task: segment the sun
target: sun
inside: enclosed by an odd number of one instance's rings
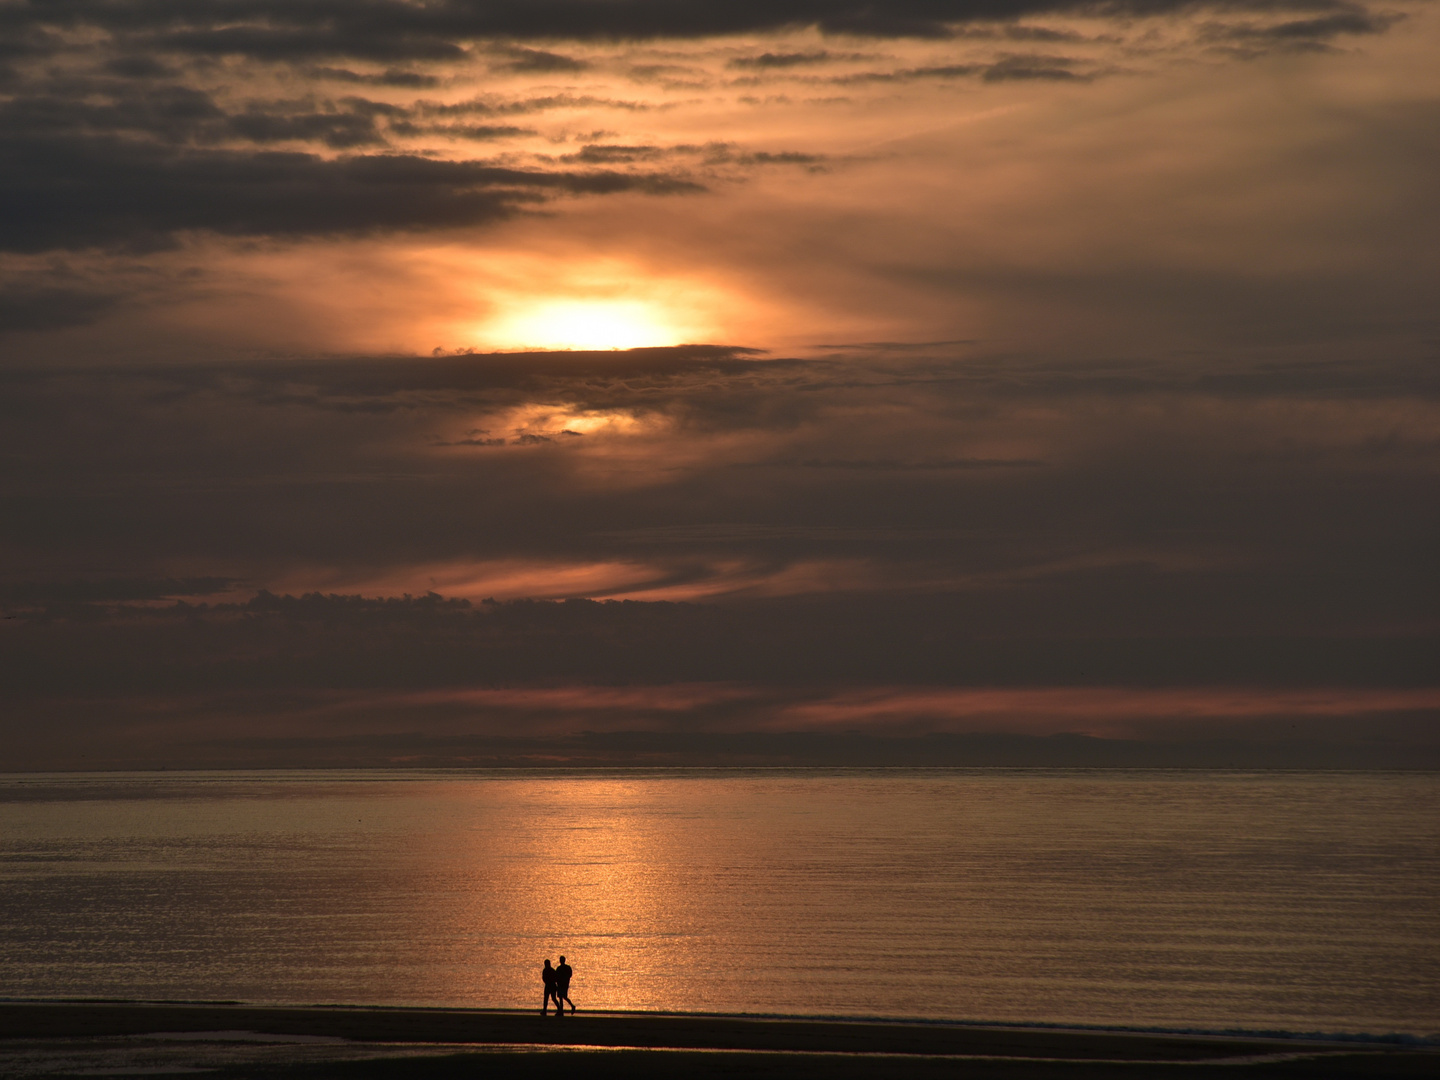
[[[616,349],[676,345],[684,342],[684,332],[657,306],[638,300],[588,300],[560,299],[529,304],[490,325],[488,336],[510,348],[567,349]]]

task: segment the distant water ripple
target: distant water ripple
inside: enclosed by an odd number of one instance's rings
[[[565,953],[577,971],[571,995],[580,1007],[922,1017],[1004,1021],[1429,1034],[1440,1030],[1440,778],[1429,774],[1014,771],[695,771],[113,774],[0,777],[0,996],[176,998],[540,1007],[539,961]]]

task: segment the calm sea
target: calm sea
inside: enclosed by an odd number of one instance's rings
[[[1440,776],[1417,774],[1016,771],[710,771],[543,773],[506,772],[113,774],[0,776],[0,997],[64,996],[539,1007],[539,961],[565,953],[577,973],[571,996],[582,1007],[1384,1033],[1440,1031]]]

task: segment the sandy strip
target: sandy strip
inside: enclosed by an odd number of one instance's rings
[[[8,1075],[98,1075],[111,1069],[157,1071],[220,1070],[247,1062],[289,1067],[297,1076],[345,1061],[407,1058],[412,1072],[419,1057],[431,1062],[423,1071],[440,1077],[460,1055],[526,1057],[538,1051],[564,1056],[606,1050],[609,1061],[649,1051],[647,1062],[671,1061],[707,1075],[730,1075],[744,1058],[747,1072],[763,1071],[767,1059],[814,1059],[812,1066],[879,1076],[958,1070],[971,1075],[1001,1067],[1007,1076],[1134,1075],[1173,1070],[1187,1078],[1217,1069],[1231,1075],[1440,1076],[1440,1055],[1435,1048],[1348,1044],[1336,1041],[994,1027],[954,1024],[630,1013],[581,1013],[560,1019],[519,1011],[112,1002],[0,1002],[0,1071]]]

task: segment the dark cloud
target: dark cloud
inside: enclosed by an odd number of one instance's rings
[[[656,107],[647,103],[621,99],[603,98],[587,95],[557,94],[534,97],[501,104],[494,109],[501,114],[521,114],[564,109],[590,108],[594,107],[616,109],[628,112],[646,112]]]
[[[0,292],[0,333],[46,330],[85,325],[93,322],[122,301],[122,296],[115,291],[80,287],[52,286],[7,282]]]
[[[965,64],[937,65],[880,72],[854,72],[833,77],[830,81],[840,85],[871,83],[900,82],[924,79],[964,78],[983,74],[986,65],[966,63]]]
[[[307,72],[314,77],[359,84],[403,88],[425,89],[437,86],[440,81],[438,77],[410,70],[391,68],[379,73],[356,72],[346,68],[316,67]]]
[[[276,20],[280,25],[250,26],[219,26],[151,33],[143,39],[150,47],[160,51],[218,57],[240,56],[263,61],[293,62],[320,59],[347,58],[376,61],[457,61],[470,55],[464,47],[434,31],[407,29],[405,14],[396,10],[389,26],[355,25],[342,18],[338,27],[329,18],[319,25],[282,25],[290,20]]]
[[[1331,47],[1329,43],[1336,37],[1381,34],[1405,17],[1401,14],[1372,12],[1359,6],[1310,18],[1294,19],[1266,24],[1236,24],[1214,23],[1202,28],[1202,40],[1231,43],[1257,54],[1275,49],[1296,51],[1323,51]]]
[[[476,161],[441,161],[410,155],[373,155],[327,160],[314,154],[217,150],[175,150],[112,138],[19,137],[0,142],[0,160],[7,164],[0,181],[0,250],[20,251],[164,245],[187,229],[242,236],[322,236],[474,226],[494,221],[559,194],[604,194],[629,191],[663,194],[695,192],[701,189],[691,181],[666,175],[623,175],[605,172],[545,172],[503,168]]]
[[[829,160],[827,156],[815,154],[790,151],[772,152],[758,152],[740,153],[720,160],[732,160],[745,165],[799,165],[809,167],[819,166]]]
[[[1393,636],[1364,643],[1311,636],[1206,637],[1180,633],[1159,638],[986,636],[987,621],[979,605],[954,598],[843,598],[716,604],[582,600],[473,603],[434,594],[386,598],[319,594],[277,596],[263,591],[242,603],[139,605],[132,601],[191,594],[229,582],[204,580],[57,584],[34,590],[11,589],[9,644],[3,664],[7,687],[17,698],[56,694],[81,685],[88,691],[410,690],[441,687],[596,686],[735,683],[773,687],[862,686],[1190,687],[1259,684],[1276,688],[1313,686],[1318,679],[1330,688],[1427,687],[1433,636]]]
[[[769,152],[765,151],[752,152],[742,151],[731,143],[716,142],[704,144],[683,144],[667,147],[652,145],[587,144],[576,153],[562,156],[562,161],[596,165],[623,164],[679,157],[700,157],[706,165],[767,166],[774,165],[798,165],[813,168],[821,166],[829,160],[828,156],[790,151]]]
[[[794,463],[806,468],[857,470],[903,471],[918,470],[979,469],[1040,467],[1045,463],[1035,459],[973,458],[933,458],[913,461],[903,461],[892,459],[809,459]]]
[[[13,24],[8,33],[0,35],[0,62],[49,56],[64,49],[63,39],[58,35],[39,28],[36,24],[42,21],[37,19],[34,24],[23,18],[10,18],[0,15],[0,27],[8,22]],[[19,12],[12,9],[6,15],[19,16]]]
[[[0,105],[0,138],[23,136],[34,138],[91,135],[142,135],[172,144],[202,137],[226,121],[226,115],[207,92],[171,83],[149,85],[139,82],[60,77],[32,87]],[[8,155],[12,168],[24,168],[17,146]]]
[[[6,645],[0,656],[9,707],[0,727],[0,746],[12,768],[72,768],[131,762],[218,765],[388,764],[398,757],[438,764],[569,760],[597,764],[898,764],[1219,767],[1436,767],[1435,702],[1425,673],[1434,638],[1359,643],[1300,637],[1043,640],[976,634],[976,613],[945,601],[785,603],[725,606],[641,602],[469,603],[441,597],[279,596],[264,592],[238,604],[120,605],[73,590],[76,600],[52,599],[0,624]],[[1119,737],[1037,736],[1014,730],[1016,706],[1043,729],[1084,727],[1117,705],[1132,716]],[[1317,700],[1285,691],[1323,675],[1328,691]],[[1265,681],[1270,692],[1234,692],[1236,677]],[[981,715],[946,717],[957,705]],[[1165,715],[1186,705],[1187,722]],[[884,721],[898,706],[908,719]]]
[[[146,142],[160,142],[178,146],[290,142],[341,149],[385,145],[389,135],[443,134],[467,138],[494,138],[531,132],[512,125],[438,125],[424,121],[429,117],[531,111],[476,104],[439,110],[423,102],[406,106],[359,97],[251,100],[238,110],[222,108],[210,93],[171,82],[145,83],[79,76],[38,80],[0,106],[0,134],[52,137],[64,135],[102,136],[107,135],[143,136]]]
[[[1009,362],[870,364],[760,360],[722,347],[590,353],[469,355],[306,364],[5,375],[5,455],[28,462],[4,487],[3,542],[17,571],[45,551],[90,566],[100,559],[241,561],[263,580],[309,558],[355,568],[513,558],[644,564],[649,581],[727,591],[726,566],[747,566],[762,582],[805,560],[859,560],[869,570],[835,587],[896,589],[981,590],[993,621],[1045,610],[1044,625],[1141,631],[1308,625],[1318,618],[1332,629],[1424,619],[1425,539],[1436,526],[1426,493],[1439,447],[1409,422],[1397,429],[1390,402],[1440,399],[1435,373],[1424,363],[1166,365],[1141,363],[1083,368]],[[626,448],[613,437],[561,438],[574,415],[631,416],[666,434],[645,451],[657,470],[642,483],[592,487],[585,469]],[[1040,414],[1058,418],[1033,433],[1028,454],[975,451],[977,447]],[[1303,417],[1374,402],[1374,416],[1333,432]],[[735,447],[677,469],[665,463],[682,446]],[[556,419],[528,427],[506,418],[531,406],[555,411]],[[692,528],[662,542],[645,539],[644,528]]]
[[[288,141],[321,143],[335,149],[350,149],[383,144],[386,140],[377,127],[374,117],[353,112],[297,113],[278,115],[274,111],[255,109],[229,117],[227,127],[233,133],[249,141],[259,144]]]
[[[1010,26],[1002,28],[1001,35],[1010,40],[1021,41],[1072,42],[1084,40],[1083,36],[1074,31],[1027,25],[1025,26]]]
[[[1003,56],[993,62],[936,65],[899,69],[886,72],[856,72],[833,77],[830,81],[842,85],[862,83],[908,82],[920,80],[939,80],[977,77],[989,83],[1016,80],[1089,81],[1095,77],[1095,71],[1076,71],[1087,64],[1080,59],[1055,55],[1027,54]]]
[[[102,66],[105,72],[126,78],[143,79],[166,79],[174,77],[179,73],[177,69],[161,62],[153,56],[142,54],[130,54],[115,57],[105,62]]]
[[[581,72],[589,69],[590,63],[575,58],[548,51],[512,45],[496,47],[496,53],[504,59],[497,65],[500,69],[518,73],[545,74]]]
[[[45,42],[51,30],[99,29],[141,48],[210,56],[240,55],[272,62],[347,57],[381,61],[452,60],[467,56],[463,41],[632,40],[746,34],[815,27],[823,32],[888,37],[946,38],[958,28],[977,23],[1011,23],[1028,18],[1070,14],[1148,17],[1191,11],[1208,6],[1195,0],[1002,0],[900,0],[882,5],[856,0],[783,0],[763,4],[707,1],[679,4],[658,0],[545,0],[521,4],[491,0],[447,0],[425,5],[385,0],[359,5],[333,0],[297,4],[263,0],[215,0],[178,9],[166,0],[116,5],[93,0],[72,0],[64,4],[9,4],[0,18],[0,36],[9,41]],[[1307,12],[1318,18],[1332,13],[1343,16],[1367,10],[1347,0],[1252,0],[1223,7],[1257,13]],[[575,63],[561,54],[532,49],[534,64]]]
[[[1076,733],[1038,736],[1006,733],[898,735],[864,732],[587,731],[579,734],[523,734],[535,718],[484,714],[499,731],[453,731],[466,725],[449,716],[442,727],[429,715],[341,713],[347,723],[371,730],[336,733],[334,697],[299,703],[290,694],[280,701],[258,696],[244,713],[227,709],[225,729],[204,724],[197,704],[171,705],[157,724],[157,703],[104,702],[111,723],[102,728],[84,719],[81,708],[93,710],[101,703],[87,702],[65,713],[52,709],[30,730],[8,732],[3,746],[10,760],[42,771],[243,768],[487,767],[492,768],[623,767],[1076,768],[1426,770],[1440,766],[1440,752],[1414,729],[1424,721],[1377,723],[1369,716],[1345,729],[1308,734],[1243,731],[1178,738],[1159,731],[1150,739],[1097,738]],[[284,720],[287,730],[254,735],[257,722]]]
[[[756,56],[737,58],[728,62],[728,67],[744,69],[782,69],[828,62],[835,58],[831,52],[823,50],[792,53],[775,53],[767,52]]]
[[[573,154],[565,156],[564,160],[592,164],[628,163],[645,160],[652,160],[665,154],[663,149],[657,146],[647,145],[634,146],[618,145],[592,145],[584,145],[581,150]]]
[[[1081,73],[1074,70],[1081,62],[1073,58],[1045,55],[1007,56],[984,68],[982,78],[987,82],[1020,80],[1083,81],[1094,76]]]
[[[36,613],[62,611],[74,614],[84,605],[96,606],[87,614],[98,616],[108,611],[116,618],[109,605],[210,595],[234,588],[238,583],[226,578],[203,577],[183,579],[86,579],[8,584],[0,587],[0,598],[7,607],[26,609]]]
[[[1440,400],[1440,373],[1424,359],[1355,360],[1259,359],[1203,364],[1133,360],[1075,364],[1006,358],[930,359],[867,361],[853,354],[843,363],[765,357],[762,351],[731,346],[690,345],[623,350],[478,353],[471,350],[430,357],[377,357],[275,364],[168,366],[93,373],[4,370],[0,380],[16,398],[44,385],[143,388],[165,401],[214,395],[248,405],[304,405],[321,410],[340,403],[363,403],[381,409],[446,408],[453,402],[465,407],[489,399],[504,402],[550,397],[597,409],[636,402],[652,404],[724,402],[723,412],[734,423],[748,424],[757,419],[737,410],[738,400],[765,408],[773,391],[788,387],[805,395],[786,405],[808,421],[825,405],[824,394],[915,393],[919,402],[982,397],[987,400],[1098,399],[1122,402],[1126,399],[1176,395],[1237,402],[1275,400]],[[1033,464],[1032,458],[955,458],[934,461]]]
[[[372,358],[333,363],[288,363],[282,367],[245,366],[237,367],[172,368],[156,375],[192,389],[222,389],[252,398],[282,386],[307,388],[317,402],[330,399],[358,397],[396,401],[415,393],[463,394],[496,390],[538,392],[548,389],[599,388],[619,383],[637,390],[651,380],[658,386],[683,388],[694,381],[727,376],[742,379],[763,370],[798,370],[794,362],[756,361],[759,351],[732,346],[692,345],[609,351],[517,352],[481,354],[470,351],[431,358]]]
[[[402,121],[390,123],[390,130],[398,134],[434,134],[454,138],[476,141],[491,141],[537,134],[535,129],[509,125],[421,125]]]
[[[853,688],[1217,688],[1382,690],[1433,686],[1437,440],[1412,410],[1440,400],[1434,365],[1368,355],[1349,361],[1223,360],[1072,365],[974,353],[960,362],[897,349],[833,361],[771,359],[720,346],[635,351],[386,357],[118,370],[9,369],[0,374],[0,458],[26,463],[0,481],[1,604],[8,760],[41,761],[32,728],[60,715],[72,736],[85,717],[134,717],[134,739],[174,715],[172,747],[210,738],[223,759],[263,715],[316,745],[275,744],[273,761],[317,761],[336,734],[376,736],[449,760],[546,723],[568,738],[584,730],[624,733],[640,720],[673,737],[746,731]],[[636,566],[633,591],[694,589],[706,602],[483,602],[419,595],[437,565],[509,566],[529,560],[553,567]],[[319,564],[381,579],[411,573],[415,596],[271,595],[207,606],[155,602],[268,584]],[[682,705],[556,703],[542,696],[567,687],[661,687],[732,684]],[[1433,733],[1433,712],[1361,697],[1328,762],[1386,721]],[[569,416],[631,416],[643,434],[566,436]],[[1254,764],[1265,718],[1258,713],[1235,730]],[[964,451],[1023,436],[1033,454]],[[911,722],[942,723],[943,707],[906,704]],[[579,576],[561,586],[573,596],[608,588]],[[506,701],[446,696],[479,688],[512,694]],[[556,414],[537,426],[515,426],[527,409]],[[1179,763],[1213,760],[1186,741]]]
[[[449,104],[426,101],[417,102],[412,111],[417,116],[442,117],[465,116],[496,116],[517,115],[567,109],[606,108],[632,112],[650,111],[654,106],[643,102],[560,93],[499,102],[475,99]]]
[[[1343,35],[1362,35],[1383,33],[1405,17],[1401,14],[1389,13],[1375,14],[1358,7],[1351,10],[1309,19],[1294,20],[1278,23],[1265,28],[1260,33],[1271,38],[1314,38],[1327,39]]]

